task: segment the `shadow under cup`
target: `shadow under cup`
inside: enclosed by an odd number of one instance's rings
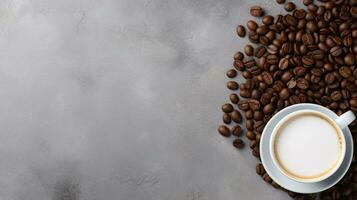
[[[307,183],[318,182],[326,179],[335,173],[342,163],[346,152],[346,144],[344,135],[340,127],[335,120],[332,119],[323,113],[311,110],[299,110],[301,111],[296,111],[287,115],[277,124],[273,130],[272,136],[270,140],[270,152],[274,164],[284,175],[293,180]],[[318,163],[314,162],[309,159],[309,153],[313,154],[313,148],[322,148],[319,146],[312,147],[312,146],[310,141],[318,139],[316,138],[308,138],[306,134],[310,131],[315,130],[319,135],[323,134],[324,128],[320,131],[317,127],[313,126],[313,121],[306,121],[316,116],[321,122],[328,123],[331,129],[336,135],[332,138],[330,137],[328,141],[337,144],[337,155],[334,155],[334,161],[327,167],[322,167],[321,172],[314,174],[306,174],[298,173],[292,169],[291,165],[287,166],[282,159],[286,158],[287,153],[284,153],[284,157],[280,155],[283,153],[279,146],[282,141],[287,142],[284,144],[294,144],[285,148],[284,147],[284,152],[293,152],[292,155],[300,154],[301,155],[288,157],[291,162],[300,164],[292,167],[299,168],[312,166],[315,168]],[[294,136],[290,142],[287,131],[289,126],[293,126],[293,124],[300,125],[292,130],[290,136],[294,131]],[[299,123],[295,122],[298,118]],[[323,156],[327,156],[325,152]],[[320,143],[323,139],[321,137]],[[301,136],[302,138],[296,139]]]

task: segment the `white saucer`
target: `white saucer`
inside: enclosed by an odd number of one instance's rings
[[[315,104],[303,103],[305,104],[298,104],[290,106],[280,111],[272,117],[272,118],[266,125],[262,134],[260,145],[260,155],[262,163],[267,172],[272,179],[277,183],[284,188],[294,192],[301,193],[315,193],[323,191],[331,187],[341,180],[348,170],[350,165],[352,161],[353,153],[353,139],[350,131],[348,127],[343,129],[343,133],[345,137],[346,141],[346,152],[345,157],[342,163],[340,168],[330,177],[322,181],[314,183],[303,183],[295,181],[287,177],[279,171],[279,170],[274,164],[270,154],[269,142],[273,127],[278,123],[281,118],[291,112],[303,109],[309,109],[318,111],[322,112],[327,115],[334,119],[338,117],[335,113],[330,110]]]

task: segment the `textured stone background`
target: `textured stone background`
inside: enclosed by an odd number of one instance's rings
[[[249,150],[236,151],[230,141],[218,135],[216,129],[221,117],[220,105],[226,101],[228,92],[225,87],[225,72],[232,63],[232,55],[246,43],[235,36],[235,26],[249,19],[249,6],[258,2],[268,9],[283,12],[281,7],[272,0],[254,1],[242,0],[41,0],[1,0],[0,6],[0,200],[7,200],[212,200],[223,199],[227,200],[286,199],[287,195],[267,185],[255,173],[256,159],[251,156]]]

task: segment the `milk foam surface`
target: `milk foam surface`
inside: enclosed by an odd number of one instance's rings
[[[341,154],[341,146],[337,131],[333,124],[330,123],[325,119],[311,113],[294,116],[287,121],[279,128],[275,143],[275,152],[280,163],[287,172],[298,177],[305,178],[316,177],[325,173],[338,161]]]

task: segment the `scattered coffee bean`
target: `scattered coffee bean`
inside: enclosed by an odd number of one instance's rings
[[[229,114],[225,113],[224,112],[222,119],[222,121],[226,124],[230,124],[232,120]]]
[[[250,13],[252,16],[259,17],[263,15],[264,13],[263,9],[259,6],[255,5],[256,6],[252,6],[250,9]]]
[[[233,144],[233,146],[239,149],[243,148],[244,147],[244,143],[242,139],[236,138],[238,139],[234,139]]]
[[[284,9],[289,12],[293,11],[296,7],[294,3],[293,2],[289,2],[285,4]]]
[[[243,111],[247,111],[249,108],[249,104],[247,100],[240,100],[238,103],[238,108]]]
[[[228,78],[233,78],[237,76],[237,71],[233,69],[229,69],[231,70],[228,70],[226,74]]]
[[[244,49],[245,54],[248,56],[252,56],[254,52],[254,50],[252,46],[250,45],[246,45]]]
[[[284,4],[286,0],[277,0],[275,1],[279,4]]]
[[[242,134],[242,130],[241,126],[237,125],[236,125],[232,128],[231,133],[231,134],[237,137],[241,135]]]
[[[244,26],[240,25],[238,25],[236,29],[237,34],[239,37],[243,37],[247,34],[246,33]]]
[[[231,90],[238,90],[239,86],[239,84],[237,82],[233,81],[228,81],[227,84],[227,88]]]
[[[265,171],[264,167],[260,162],[257,166],[256,164],[256,173],[259,175],[264,175],[266,171]]]
[[[230,132],[229,128],[227,126],[221,125],[220,125],[218,129],[218,131],[221,135],[225,137],[229,137],[231,133]]]
[[[232,112],[231,113],[231,118],[233,121],[237,123],[241,123],[242,121],[242,116],[239,111],[235,110]]]
[[[229,95],[229,97],[230,101],[234,104],[237,104],[239,102],[239,98],[237,94],[233,93]]]
[[[246,136],[249,140],[254,140],[255,139],[255,135],[253,131],[247,131]]]
[[[221,108],[224,113],[229,113],[233,112],[234,109],[232,105],[228,103],[224,103],[226,104],[223,104]]]

